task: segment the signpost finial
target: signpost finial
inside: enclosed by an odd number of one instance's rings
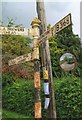
[[[33,28],[34,25],[35,26],[39,26],[41,22],[37,17],[35,17],[32,22],[31,24]]]

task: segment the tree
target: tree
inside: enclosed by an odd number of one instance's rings
[[[3,27],[3,23],[0,19],[0,27]]]
[[[11,18],[12,19],[8,18],[8,22],[7,27],[22,27],[22,24],[16,24],[14,20]]]
[[[29,44],[31,43],[31,39],[29,38],[28,38],[21,36],[17,35],[19,36],[15,35],[3,35],[2,38],[3,42],[2,40],[2,47],[3,47],[2,51],[3,55],[13,55],[11,56],[15,55],[13,56],[19,56],[23,54],[26,54],[32,50],[32,49]]]
[[[15,24],[14,23],[13,19],[9,19],[8,17],[8,25],[6,26],[11,27]]]
[[[53,73],[54,77],[59,77],[63,74],[65,73],[61,70],[59,63],[59,62],[61,55],[67,52],[72,53],[76,58],[78,63],[77,66],[78,66],[75,72],[73,73],[76,75],[80,76],[79,62],[80,48],[80,40],[79,36],[74,34],[72,30],[72,26],[68,26],[70,27],[66,28],[60,32],[55,36],[51,38],[50,39],[50,47],[51,57],[52,65]]]
[[[31,52],[32,52],[32,47],[28,44],[32,44],[32,40],[30,38],[22,37],[24,36],[9,35],[2,35],[2,41],[3,39],[2,44],[2,60],[3,68],[3,72],[12,72],[17,75],[22,77],[26,77],[28,78],[29,75],[27,76],[27,75],[30,70],[30,73],[28,74],[33,74],[32,73],[31,71],[33,71],[33,64],[31,62],[23,64],[11,66],[10,68],[8,65],[8,61],[17,57],[21,55],[27,54]]]

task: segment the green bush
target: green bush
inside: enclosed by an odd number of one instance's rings
[[[81,91],[80,79],[75,77],[76,76],[66,76],[66,77],[58,79],[57,78],[54,82],[55,93],[56,99],[57,116],[57,118],[58,118],[62,120],[64,118],[78,118],[82,117],[81,111],[80,107],[82,103],[80,95]],[[16,80],[13,84],[12,86],[6,86],[3,90],[3,108],[7,109],[8,110],[14,111],[18,113],[25,114],[29,117],[32,118],[34,117],[34,83],[31,79],[31,81],[26,81],[23,79],[19,80]],[[46,118],[46,111],[44,109],[44,97],[43,86],[43,82],[41,82],[41,90],[42,106],[42,114],[43,118]]]
[[[6,74],[2,74],[2,86],[3,88],[10,85],[10,86],[14,84],[12,83],[14,83],[16,79],[13,74],[8,74],[4,73]]]
[[[65,76],[65,71],[64,73],[62,69],[61,69],[59,64],[60,58],[63,54],[69,52],[67,53],[72,53],[76,58],[78,65],[77,63],[77,67],[76,70],[71,73],[74,74],[76,76],[80,76],[80,69],[79,64],[80,48],[80,40],[79,36],[74,34],[72,31],[72,27],[70,26],[67,28],[66,28],[62,31],[56,35],[54,37],[50,38],[50,43],[49,41],[50,46],[50,50],[51,58],[52,68],[53,76],[59,78],[57,77],[61,77],[63,73]]]
[[[33,81],[26,82],[24,81],[25,82],[21,84],[19,83],[14,83],[13,86],[4,87],[6,88],[4,89],[3,90],[3,108],[6,108],[8,110],[14,111],[18,113],[26,114],[27,116],[32,117],[34,113],[34,105],[33,107],[34,101],[34,92]]]
[[[81,91],[80,78],[78,78],[74,76],[66,76],[68,77],[61,78],[61,79],[56,81],[55,88],[56,103],[57,111],[57,118],[63,118],[61,119],[66,118],[73,119],[73,118],[77,119],[75,118],[80,119],[82,116],[82,112],[81,107],[82,103],[81,98]]]

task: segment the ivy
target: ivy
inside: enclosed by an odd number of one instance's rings
[[[51,59],[53,76],[56,77],[60,77],[64,74],[65,74],[60,67],[59,62],[59,60],[61,56],[62,55],[67,52],[71,53],[76,57],[77,63],[78,63],[77,68],[73,73],[74,74],[77,76],[80,76],[79,65],[80,48],[80,40],[79,36],[74,34],[72,31],[72,27],[70,26],[67,28],[66,28],[55,36],[50,38],[50,44],[49,42],[50,46]]]

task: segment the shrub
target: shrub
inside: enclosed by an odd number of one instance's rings
[[[16,111],[14,112],[25,114],[30,117],[30,116],[32,117],[34,113],[34,105],[33,107],[34,101],[34,92],[33,81],[26,82],[24,81],[25,82],[21,84],[19,83],[14,83],[13,86],[9,86],[4,89],[3,90],[3,108],[6,108],[7,110]]]
[[[75,118],[76,120],[76,118],[79,119],[82,117],[82,116],[81,112],[82,114],[81,105],[82,104],[81,97],[81,91],[80,78],[78,78],[73,76],[69,76],[67,77],[61,78],[60,80],[56,81],[55,88],[56,103],[57,109],[57,118],[63,118],[61,119],[66,118],[67,120],[67,118],[71,119]]]
[[[61,77],[63,73],[64,74],[66,73],[61,70],[63,69],[61,69],[59,64],[60,58],[63,54],[68,52],[73,54],[76,58],[78,64],[77,65],[77,69],[71,73],[74,74],[76,76],[80,76],[80,69],[79,64],[80,50],[80,46],[81,42],[80,44],[80,39],[78,35],[75,35],[72,31],[72,26],[68,26],[70,27],[64,29],[64,30],[60,32],[56,35],[55,36],[50,38],[50,43],[49,41],[50,45],[50,50],[51,58],[52,68],[53,76],[56,77]]]
[[[81,111],[80,107],[82,103],[80,95],[81,91],[80,78],[78,78],[74,76],[67,76],[62,78],[61,78],[57,80],[57,78],[54,82],[55,93],[56,99],[57,116],[58,119],[59,117],[59,120],[64,118],[68,119],[67,118],[71,119],[74,118],[78,118],[78,119],[82,117]],[[25,81],[24,79],[18,80],[16,80],[12,86],[6,86],[3,90],[3,108],[20,113],[25,114],[29,117],[32,118],[34,117],[34,84],[33,80],[29,81]],[[46,111],[44,109],[44,95],[45,97],[43,90],[43,82],[41,82],[41,90],[42,106],[42,114],[43,118],[46,118]]]
[[[6,74],[2,74],[2,86],[3,88],[7,86],[8,88],[9,85],[13,85],[13,83],[14,83],[16,79],[13,75],[14,74],[8,74],[4,73]]]

